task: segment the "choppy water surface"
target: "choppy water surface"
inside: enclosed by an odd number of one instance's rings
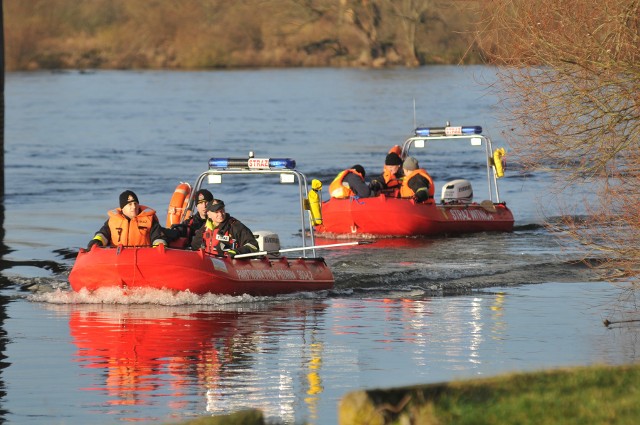
[[[409,137],[415,121],[419,125],[482,125],[498,147],[504,144],[495,116],[499,112],[495,96],[478,83],[493,80],[490,67],[430,67],[416,70],[276,70],[186,73],[128,72],[9,74],[7,78],[5,240],[3,279],[6,305],[7,367],[2,370],[4,420],[9,423],[114,423],[122,421],[167,421],[254,407],[287,423],[335,424],[337,403],[346,392],[362,388],[397,386],[552,367],[636,361],[638,331],[631,322],[604,328],[602,319],[628,319],[635,306],[625,289],[596,281],[571,247],[561,249],[555,236],[540,225],[543,215],[555,216],[547,176],[521,173],[513,163],[501,183],[501,195],[516,215],[516,231],[508,234],[481,234],[453,238],[380,240],[373,244],[322,251],[337,277],[333,291],[271,298],[178,295],[159,292],[76,294],[69,290],[67,276],[78,248],[86,245],[126,187],[137,192],[143,203],[155,208],[164,223],[167,204],[178,181],[193,182],[212,156],[239,157],[254,151],[257,157],[295,157],[300,171],[327,184],[339,170],[360,162],[371,176],[380,172],[387,149]],[[284,247],[298,247],[297,206],[269,182],[241,182],[214,187],[214,193],[225,200],[231,213],[256,230],[277,231]],[[486,199],[486,176],[476,154],[461,146],[444,146],[414,153],[436,179],[436,194],[449,179],[471,179],[477,200]],[[580,192],[567,202],[581,203]]]

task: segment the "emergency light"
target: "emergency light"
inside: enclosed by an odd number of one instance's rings
[[[419,127],[415,129],[415,135],[420,137],[439,136],[462,136],[467,135],[482,134],[482,126],[448,126],[446,127]]]
[[[288,158],[252,158],[210,158],[209,163],[209,168],[229,168],[252,169],[295,169],[296,163],[294,159]]]

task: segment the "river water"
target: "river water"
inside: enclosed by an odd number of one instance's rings
[[[269,418],[287,423],[335,424],[339,398],[351,390],[435,382],[519,371],[600,363],[619,364],[637,361],[638,329],[630,323],[604,327],[602,321],[627,319],[634,310],[634,297],[626,288],[602,282],[578,262],[577,247],[560,247],[556,236],[540,225],[543,217],[557,218],[548,176],[523,172],[511,162],[499,193],[517,217],[514,233],[484,234],[450,238],[382,240],[370,245],[322,250],[337,279],[334,291],[268,298],[177,295],[145,291],[126,298],[117,293],[86,297],[70,292],[67,277],[78,248],[85,246],[125,188],[135,190],[143,203],[156,209],[162,223],[172,191],[181,180],[193,183],[212,157],[245,157],[251,150],[259,157],[292,157],[308,178],[318,178],[327,185],[339,170],[360,162],[371,176],[380,172],[387,149],[409,137],[415,125],[482,125],[497,147],[505,145],[497,117],[501,112],[498,100],[487,86],[495,80],[493,68],[440,66],[408,70],[262,70],[199,72],[111,72],[8,73],[6,99],[4,252],[2,257],[4,356],[0,421],[7,423],[110,424],[126,421],[161,422],[235,411],[245,407],[261,408]],[[253,229],[277,231],[284,247],[297,247],[299,233],[289,230],[297,211],[271,184],[240,182],[213,190],[227,203],[229,212]],[[486,177],[477,153],[457,146],[441,146],[416,155],[435,179],[437,195],[443,183],[460,177],[472,181],[477,201],[486,199]],[[581,190],[562,202],[573,204],[572,213],[581,214]]]

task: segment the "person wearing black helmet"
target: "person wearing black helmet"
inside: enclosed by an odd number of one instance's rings
[[[353,196],[362,197],[371,197],[371,190],[365,180],[366,173],[364,168],[361,165],[357,164],[350,168],[339,173],[329,186],[329,192],[331,197],[338,198],[348,198]]]
[[[250,229],[238,220],[226,213],[224,201],[218,199],[214,199],[207,204],[207,219],[203,226],[197,231],[193,238],[191,246],[195,250],[203,248],[205,252],[218,255],[226,255],[232,258],[237,254],[244,254],[258,251],[258,243]]]

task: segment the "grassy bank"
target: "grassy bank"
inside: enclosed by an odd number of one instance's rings
[[[403,424],[474,425],[572,425],[637,424],[640,417],[640,365],[619,366],[621,367],[599,366],[508,375],[485,379],[452,382],[400,388],[356,391],[345,395],[339,405],[339,425],[399,425]],[[246,425],[257,425],[266,423],[260,411],[247,411],[225,416],[201,418],[181,425],[209,425],[242,423]]]
[[[358,391],[345,396],[340,404],[340,424],[439,424],[510,425],[545,424],[550,425],[591,424],[637,424],[640,417],[640,366],[611,367],[599,366],[595,367],[508,375],[487,379],[446,383],[387,390]]]

